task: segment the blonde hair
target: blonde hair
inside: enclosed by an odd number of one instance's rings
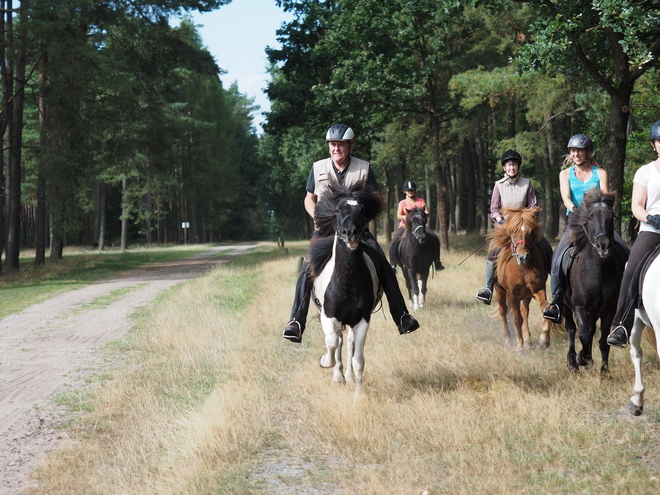
[[[570,151],[568,154],[564,155],[561,169],[564,169],[574,165],[573,159],[571,158]],[[587,150],[586,163],[590,165],[595,165],[596,163],[594,156],[594,151],[589,149],[584,148]]]

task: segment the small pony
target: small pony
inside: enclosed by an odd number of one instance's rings
[[[601,335],[599,341],[601,357],[601,374],[607,374],[610,347],[606,342],[608,333],[615,315],[619,290],[628,254],[615,247],[613,226],[615,194],[593,189],[585,194],[582,206],[574,212],[568,225],[569,235],[573,242],[573,251],[565,253],[573,259],[567,274],[567,289],[564,295],[564,321],[569,343],[567,362],[568,370],[577,371],[580,367],[591,368],[593,364],[592,351],[593,340],[596,332],[596,322],[600,319]],[[582,348],[576,355],[575,336],[578,325]],[[566,271],[562,263],[562,272]]]
[[[497,282],[495,286],[500,316],[504,326],[505,345],[513,345],[513,336],[508,324],[507,313],[511,309],[516,333],[516,350],[520,351],[531,348],[531,335],[529,329],[529,306],[532,298],[537,300],[542,310],[548,304],[545,289],[548,272],[548,263],[536,242],[541,239],[541,231],[537,216],[540,208],[523,209],[513,208],[503,208],[502,212],[505,218],[505,223],[496,227],[489,237],[492,241],[492,246],[499,251],[495,262]],[[542,332],[539,338],[539,344],[543,349],[550,346],[550,321],[542,319]]]
[[[374,190],[361,183],[349,188],[337,185],[330,186],[330,195],[318,202],[315,212],[315,221],[318,231],[310,246],[309,252],[310,272],[314,281],[312,299],[319,309],[321,322],[325,337],[327,352],[318,359],[322,368],[334,368],[333,379],[337,383],[352,382],[354,372],[357,395],[361,386],[364,366],[364,348],[371,315],[382,297],[382,288],[373,262],[363,250],[360,239],[368,222],[378,217],[386,209],[382,197]],[[342,352],[343,335],[342,330],[348,326],[348,336],[346,371],[343,371]]]
[[[427,284],[430,268],[434,261],[440,259],[440,243],[438,238],[431,230],[426,227],[427,221],[427,216],[423,209],[417,208],[407,210],[405,230],[398,242],[397,262],[402,268],[410,301],[415,311],[424,307]]]

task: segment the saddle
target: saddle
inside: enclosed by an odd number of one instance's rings
[[[644,276],[652,262],[657,258],[660,253],[660,244],[653,249],[645,254],[633,274],[626,297],[626,313],[634,308],[640,308],[642,301],[642,288]],[[628,309],[628,307],[632,304],[633,306]]]

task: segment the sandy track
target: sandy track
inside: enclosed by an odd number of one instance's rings
[[[53,395],[84,386],[85,378],[99,371],[99,350],[104,344],[123,337],[132,325],[129,316],[139,307],[149,304],[160,292],[205,273],[222,262],[213,256],[222,251],[239,254],[253,248],[255,244],[242,244],[233,246],[223,246],[180,260],[147,265],[60,295],[30,307],[19,313],[0,320],[0,494],[16,494],[24,486],[23,479],[30,469],[35,467],[44,455],[68,441],[62,433],[53,427],[54,423],[61,420],[64,409],[53,402]],[[104,304],[92,304],[100,298],[106,298]]]

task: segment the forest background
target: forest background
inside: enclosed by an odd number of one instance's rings
[[[324,135],[330,125],[341,122],[351,125],[358,136],[354,155],[371,162],[391,211],[374,229],[389,239],[403,180],[413,179],[432,207],[431,222],[447,251],[450,232],[487,233],[492,183],[502,175],[498,156],[510,147],[523,155],[523,175],[532,178],[542,206],[546,237],[553,238],[563,229],[557,177],[569,136],[585,132],[596,142],[597,160],[610,173],[610,187],[620,199],[618,226],[631,241],[635,230],[629,206],[632,177],[636,169],[654,158],[648,142],[649,125],[660,119],[658,56],[660,49],[660,1],[602,0],[586,1],[438,0],[273,0],[295,17],[278,32],[281,49],[267,48],[271,78],[267,91],[271,104],[261,136],[253,126],[254,101],[234,86],[223,88],[218,65],[205,47],[187,13],[217,9],[229,0],[96,1],[92,0],[0,0],[0,65],[2,88],[0,130],[4,144],[1,156],[3,199],[0,203],[0,237],[5,255],[4,270],[18,270],[21,249],[34,248],[36,265],[44,264],[48,248],[51,259],[61,259],[64,245],[88,245],[100,250],[112,245],[214,242],[225,240],[309,238],[313,227],[301,204],[311,163],[328,155]]]

